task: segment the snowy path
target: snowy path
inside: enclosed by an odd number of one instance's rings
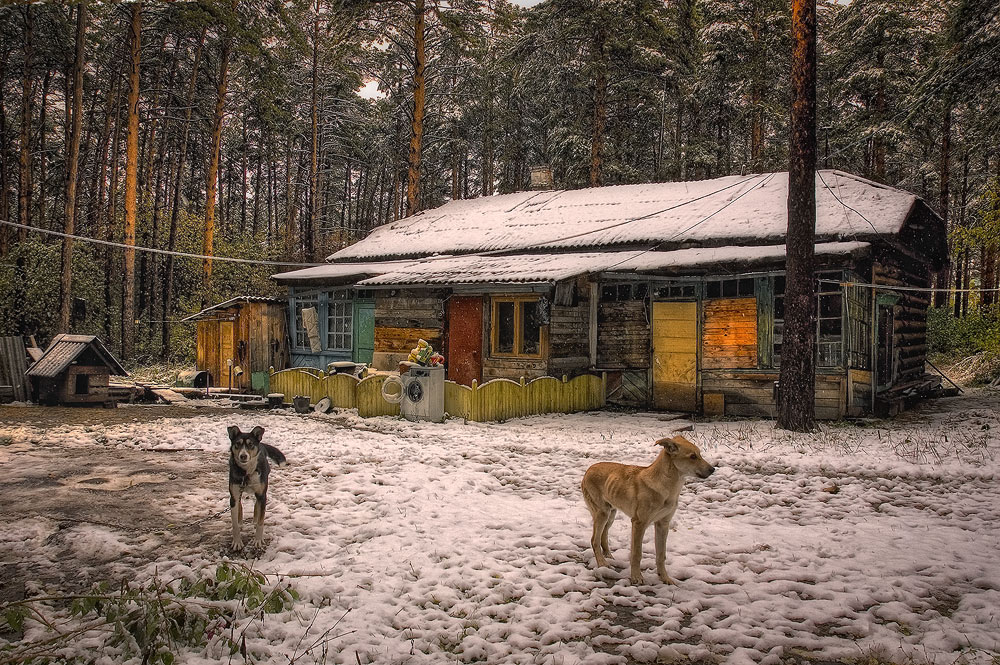
[[[361,420],[344,413],[326,419],[242,413],[94,428],[66,428],[45,440],[114,446],[124,451],[168,448],[218,459],[216,475],[224,473],[226,424],[264,425],[265,440],[283,450],[291,464],[272,475],[266,550],[255,566],[268,574],[289,576],[302,598],[294,610],[254,625],[247,644],[262,661],[279,662],[332,627],[340,637],[298,662],[376,663],[487,662],[491,663],[786,662],[795,657],[823,661],[875,655],[896,662],[991,662],[1000,652],[999,463],[1000,396],[983,394],[937,403],[923,414],[902,419],[889,430],[847,426],[827,427],[818,435],[790,435],[765,422],[703,423],[690,436],[720,468],[709,480],[689,482],[668,541],[668,569],[680,585],[660,586],[654,573],[651,532],[647,537],[643,562],[647,585],[631,586],[626,579],[628,520],[620,518],[611,531],[614,569],[595,570],[589,546],[590,519],[579,494],[579,480],[589,464],[604,459],[646,464],[657,454],[651,442],[685,422],[665,422],[653,414],[587,414],[541,417],[496,424],[414,424],[391,418]],[[140,547],[149,562],[141,574],[177,575],[218,562],[226,554],[228,515],[207,523],[181,554],[157,558],[154,536],[134,539],[97,527],[75,527],[123,556]],[[192,482],[184,495],[193,517],[225,507],[224,474]],[[35,529],[40,543],[60,525],[41,516],[21,519],[14,529]],[[217,662],[218,653],[188,654],[184,663]],[[41,436],[22,429],[11,438]]]

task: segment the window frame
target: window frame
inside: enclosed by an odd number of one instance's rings
[[[353,354],[355,303],[358,299],[354,288],[327,288],[292,292],[289,296],[292,315],[289,336],[292,342],[293,353],[316,355],[334,355]],[[304,327],[301,312],[305,307],[316,307],[319,327],[319,335],[321,343],[320,351],[313,351],[309,344],[308,335]],[[345,347],[331,347],[331,323],[330,318],[334,303],[342,303],[344,308],[339,317],[346,320],[347,332],[341,331],[332,334],[346,335],[349,345]],[[342,294],[342,298],[337,298],[335,294]]]
[[[527,295],[492,296],[490,306],[490,356],[494,358],[511,358],[531,360],[540,360],[546,356],[548,347],[548,332],[549,324],[540,322],[545,320],[545,316],[539,311],[539,340],[537,353],[524,353],[523,316],[523,303],[535,303],[539,308],[543,306],[543,299],[541,295]],[[514,306],[513,328],[514,336],[513,352],[502,352],[498,350],[500,333],[499,320],[499,305],[508,303]]]
[[[353,347],[354,303],[354,295],[352,289],[336,289],[326,292],[326,330],[324,351],[330,351],[351,352]],[[346,346],[334,346],[331,340],[335,337],[341,337],[340,341],[346,340]],[[331,325],[335,320],[342,323],[340,330],[334,330]],[[340,312],[336,311],[341,308]]]

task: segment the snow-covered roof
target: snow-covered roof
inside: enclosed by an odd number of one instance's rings
[[[399,267],[411,264],[413,260],[403,261],[370,262],[358,263],[333,263],[326,265],[318,266],[272,275],[273,279],[286,283],[321,281],[326,282],[342,281],[346,283],[367,277],[393,271]]]
[[[181,322],[194,321],[213,312],[224,309],[242,303],[260,303],[283,304],[287,300],[272,297],[258,296],[251,296],[238,296],[208,307],[196,313],[181,319]]]
[[[327,260],[339,262],[468,253],[588,249],[656,244],[665,250],[689,244],[710,245],[775,244],[782,242],[787,230],[787,172],[742,176],[728,176],[712,180],[615,186],[565,191],[534,191],[456,201],[377,228],[368,237],[331,255]],[[822,171],[817,177],[817,241],[864,240],[899,235],[919,198],[912,194],[839,171]]]
[[[422,284],[451,285],[493,283],[551,283],[588,273],[611,272],[616,273],[658,271],[731,263],[750,265],[782,262],[786,253],[784,245],[750,246],[736,246],[684,249],[664,252],[648,251],[633,251],[485,256],[478,255],[435,257],[406,263],[389,272],[358,282],[359,287]],[[818,244],[815,249],[817,256],[847,255],[867,251],[869,243],[852,241]]]

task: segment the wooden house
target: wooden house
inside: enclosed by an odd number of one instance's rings
[[[96,336],[60,334],[56,336],[46,350],[25,372],[31,383],[32,391],[37,401],[42,404],[83,405],[100,404],[114,406],[114,400],[109,391],[110,376],[127,376],[127,372]]]
[[[318,294],[368,303],[373,312],[372,361],[376,368],[390,369],[422,338],[446,354],[449,379],[465,384],[493,379],[608,372],[609,399],[643,408],[724,415],[773,416],[782,346],[792,341],[783,337],[787,173],[727,177],[705,181],[620,186],[568,191],[535,191],[457,201],[377,228],[365,239],[330,256],[328,265],[275,275],[275,279],[290,286],[293,312]],[[932,273],[947,264],[945,229],[941,219],[917,196],[838,171],[821,171],[817,177],[816,279],[817,319],[816,416],[824,419],[860,415],[891,406],[925,383],[926,313]],[[297,313],[291,334],[299,334]]]
[[[283,369],[289,366],[286,301],[278,298],[240,296],[209,307],[182,320],[197,322],[197,341],[196,368],[209,374],[207,385],[235,390],[266,391],[269,368]]]

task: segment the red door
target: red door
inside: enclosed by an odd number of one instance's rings
[[[447,318],[448,322],[448,339],[446,355],[447,371],[447,378],[460,384],[471,386],[472,380],[481,381],[482,373],[482,347],[483,301],[481,296],[455,296],[448,300]]]

